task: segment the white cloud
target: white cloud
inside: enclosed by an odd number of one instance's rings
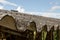
[[[60,13],[56,13],[44,12],[46,13],[41,13],[41,16],[47,17],[56,18],[60,19]]]
[[[24,12],[26,10],[22,7],[18,6],[16,10],[19,12]]]
[[[54,13],[44,12],[46,13],[41,13],[42,16],[49,17],[58,17],[56,16],[60,15],[59,13],[57,14],[58,13]]]
[[[17,7],[16,11],[17,10],[20,12],[24,12],[26,10],[22,7],[21,7],[14,3],[4,0],[0,0],[0,4],[1,3],[5,5],[9,5],[16,6]],[[1,8],[3,8],[2,6]]]
[[[6,6],[6,4],[14,6],[18,6],[14,3],[12,3],[8,1],[4,0],[0,0],[0,3],[5,4]]]
[[[4,7],[0,5],[0,9],[4,9]]]
[[[56,18],[60,19],[60,13],[56,13],[46,12],[25,12],[28,14],[35,15],[47,17]]]
[[[51,11],[60,10],[60,6],[52,6],[49,11]]]
[[[51,1],[53,2],[49,2],[49,4],[53,5],[50,9],[49,11],[53,11],[58,10],[60,9],[59,3],[60,4],[57,0],[56,2]]]
[[[57,2],[49,2],[49,4],[56,5],[60,3]]]

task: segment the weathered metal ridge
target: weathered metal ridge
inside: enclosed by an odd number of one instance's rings
[[[13,17],[8,15],[5,15],[0,21],[0,26],[3,26],[10,29],[15,30],[16,30],[16,25],[15,21]]]

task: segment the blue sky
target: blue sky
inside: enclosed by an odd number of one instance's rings
[[[60,0],[0,0],[0,9],[13,10],[18,10],[20,12],[25,12],[29,14],[36,15],[41,15],[47,17],[60,18]]]

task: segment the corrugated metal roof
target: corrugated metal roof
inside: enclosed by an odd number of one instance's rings
[[[10,15],[14,17],[16,19],[14,20],[18,20],[18,22],[16,21],[17,25],[16,23],[16,25],[20,27],[20,28],[18,29],[23,30],[21,29],[26,30],[27,27],[24,27],[28,25],[27,24],[31,21],[35,21],[36,23],[37,31],[41,31],[43,26],[46,24],[47,26],[48,24],[48,32],[52,26],[56,26],[58,24],[60,27],[60,19],[51,18],[39,16],[34,15],[30,15],[21,13],[15,12],[7,11],[7,13],[3,13],[6,11],[4,10],[0,10],[0,21],[1,19],[2,18],[6,15]],[[19,24],[20,25],[18,25],[18,24]],[[26,25],[25,26],[25,24],[26,24]],[[55,28],[56,30],[56,27]]]

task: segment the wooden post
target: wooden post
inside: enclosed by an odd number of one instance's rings
[[[47,34],[46,40],[53,40],[53,34],[54,26],[52,26],[52,27],[48,33]]]
[[[33,31],[33,39],[31,40],[36,40],[36,36],[37,32],[36,24],[33,20],[31,23],[30,21],[29,29],[27,29]]]
[[[60,30],[58,25],[57,32],[57,40],[60,40]]]
[[[2,32],[1,33],[2,37],[1,35],[2,39],[3,40],[3,36],[4,36]]]
[[[47,25],[44,25],[42,29],[42,40],[46,40],[47,32]]]

